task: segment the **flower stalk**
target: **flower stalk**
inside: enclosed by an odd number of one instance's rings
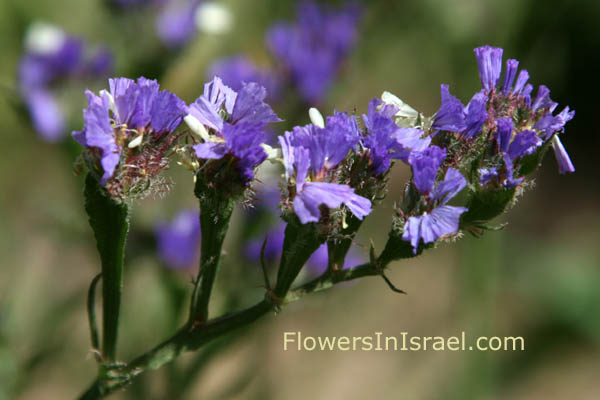
[[[101,357],[105,361],[111,362],[116,360],[117,339],[123,281],[124,252],[129,226],[129,206],[124,203],[118,203],[109,197],[93,175],[88,173],[85,183],[85,208],[97,242],[97,247],[101,260],[102,284],[102,306],[103,320]]]
[[[209,303],[219,264],[222,247],[228,228],[234,205],[234,201],[231,197],[227,197],[213,188],[206,186],[202,179],[197,179],[195,186],[195,195],[199,199],[200,211],[201,241],[201,255],[199,271],[194,288],[190,310],[190,322],[204,322],[208,319]]]

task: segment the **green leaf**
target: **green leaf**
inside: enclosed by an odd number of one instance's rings
[[[531,154],[523,156],[519,162],[520,166],[519,172],[518,176],[524,176],[528,175],[532,173],[540,166],[547,151],[550,146],[551,146],[552,138],[550,138],[537,151]]]
[[[108,196],[105,190],[92,175],[88,174],[86,178],[84,191],[85,199],[85,209],[88,215],[90,225],[94,232],[101,261],[102,281],[103,327],[102,354],[105,360],[114,362],[116,355],[116,348],[122,290],[124,255],[125,246],[129,227],[129,205],[118,203]]]
[[[466,205],[468,211],[463,214],[461,218],[461,228],[463,228],[490,220],[502,214],[506,208],[513,200],[515,193],[515,188],[483,188],[471,193]]]

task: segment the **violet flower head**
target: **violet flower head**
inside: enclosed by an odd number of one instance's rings
[[[551,140],[558,163],[560,173],[573,172],[574,168],[564,147],[553,138],[563,131],[566,123],[574,117],[574,112],[567,107],[557,114],[552,115],[558,104],[550,99],[550,90],[541,84],[533,101],[531,95],[535,87],[528,83],[529,73],[525,70],[518,71],[519,61],[512,59],[507,60],[504,78],[500,86],[503,49],[487,46],[474,49],[479,69],[479,75],[483,89],[474,95],[466,107],[455,97],[450,94],[447,85],[441,85],[441,107],[435,115],[432,128],[447,135],[453,136],[455,140],[474,139],[483,133],[496,136],[498,145],[497,152],[489,162],[479,168],[483,172],[480,181],[487,184],[493,181],[490,177],[490,171],[505,171],[497,175],[504,185],[513,185],[524,180],[513,176],[513,172],[521,171],[520,158],[535,151]],[[467,146],[472,142],[465,141]]]
[[[357,27],[360,12],[357,4],[350,4],[337,10],[329,9],[310,1],[304,1],[299,4],[297,12],[297,21],[291,24],[285,23],[279,23],[273,26],[267,33],[267,45],[289,74],[304,100],[311,104],[319,103],[323,98],[341,65],[356,41],[357,33]]]
[[[368,109],[368,114],[363,116],[363,120],[367,129],[367,133],[363,140],[364,147],[369,150],[369,155],[375,175],[381,175],[390,168],[392,159],[400,159],[408,163],[408,158],[411,151],[421,151],[427,148],[431,141],[431,137],[423,137],[423,130],[415,128],[399,127],[392,118],[398,113],[398,108],[390,104],[382,104],[381,100],[377,99],[372,99],[369,104]]]
[[[313,125],[297,127],[291,132],[286,132],[284,136],[279,138],[287,177],[295,182],[295,188],[293,198],[293,208],[301,223],[318,222],[321,217],[321,205],[325,205],[329,209],[339,208],[343,203],[359,220],[371,212],[371,201],[354,193],[354,189],[347,185],[324,181],[331,178],[329,173],[346,157],[349,151],[355,147],[360,138],[344,128],[348,122],[341,113],[327,119],[327,123],[323,129]]]
[[[188,107],[185,120],[192,131],[196,133],[203,142],[193,146],[196,157],[202,160],[218,160],[230,156],[235,162],[235,168],[238,172],[239,179],[244,186],[249,184],[254,177],[254,169],[268,157],[264,144],[266,139],[265,128],[267,124],[280,121],[270,106],[265,103],[266,89],[254,82],[244,83],[241,90],[237,92],[224,84],[220,78],[216,77],[204,86],[204,94]]]
[[[119,200],[142,197],[146,193],[140,188],[150,186],[154,179],[168,164],[165,155],[172,147],[177,137],[171,133],[179,126],[185,113],[185,103],[172,93],[159,89],[158,82],[141,77],[136,81],[125,78],[109,79],[109,91],[103,90],[97,95],[87,90],[88,108],[84,110],[84,130],[72,132],[73,138],[87,148],[84,157],[89,169],[99,177],[100,184],[106,187],[111,196]]]
[[[426,154],[412,155],[409,160],[412,166],[415,185],[419,193],[425,196],[426,204],[426,209],[419,215],[410,216],[404,224],[403,240],[410,242],[413,248],[413,253],[416,254],[421,240],[425,244],[432,243],[441,237],[459,232],[460,215],[468,210],[464,207],[448,206],[447,202],[457,195],[466,186],[466,180],[459,171],[449,167],[443,180],[435,185],[435,180],[441,160],[442,153],[435,150]],[[420,176],[421,183],[417,186],[417,176]]]
[[[184,210],[177,214],[171,222],[162,221],[155,226],[154,232],[156,237],[157,249],[159,257],[164,264],[169,267],[175,269],[185,269],[193,267],[197,262],[199,258],[200,248],[200,238],[201,234],[198,210]]]
[[[34,127],[42,139],[52,142],[60,140],[65,135],[66,125],[64,111],[55,93],[61,82],[76,79],[88,79],[96,77],[106,76],[112,66],[112,56],[106,48],[102,48],[94,52],[79,38],[69,36],[57,27],[43,23],[35,23],[29,28],[25,41],[26,50],[19,63],[18,79],[20,92],[31,117]]]
[[[221,78],[224,84],[236,91],[241,91],[244,82],[255,82],[266,88],[268,95],[270,99],[276,98],[279,88],[278,78],[274,74],[269,71],[260,69],[248,58],[240,55],[217,60],[208,69],[210,77],[217,76]]]

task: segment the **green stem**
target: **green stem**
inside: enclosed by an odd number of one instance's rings
[[[85,208],[88,214],[90,225],[93,229],[102,266],[103,331],[102,350],[102,356],[105,361],[116,361],[116,351],[123,278],[124,254],[127,235],[129,228],[129,207],[125,204],[115,202],[106,192],[92,175],[88,174],[86,178],[84,194],[86,199]]]
[[[183,352],[196,350],[213,340],[240,328],[247,326],[269,312],[274,310],[275,306],[267,296],[264,300],[244,310],[211,320],[202,325],[187,324],[169,339],[160,344],[153,349],[136,358],[119,372],[127,381],[144,372],[151,369],[156,369],[173,360]],[[320,277],[291,291],[285,296],[283,304],[287,304],[297,300],[307,294],[328,289],[336,284],[368,276],[375,276],[380,274],[380,270],[374,265],[369,262],[355,267],[335,272],[334,274],[326,273]],[[94,400],[99,399],[113,392],[123,386],[123,382],[119,381],[113,382],[107,379],[97,379],[79,399],[84,400]]]
[[[299,221],[291,221],[286,225],[282,254],[276,285],[273,292],[276,297],[283,299],[301,270],[310,257],[319,247],[323,242],[316,230],[315,224],[310,223],[301,225]]]
[[[234,200],[223,197],[212,189],[202,186],[198,182],[194,190],[199,200],[200,208],[201,242],[201,258],[198,276],[195,283],[190,310],[190,321],[205,322],[208,318],[209,301],[216,276],[223,244],[228,228],[234,205]]]
[[[341,238],[335,238],[328,240],[328,247],[330,251],[329,263],[328,267],[333,270],[340,270],[343,268],[346,256],[353,242],[355,236],[363,221],[358,219],[353,214],[348,214],[346,218],[347,226],[341,232]]]

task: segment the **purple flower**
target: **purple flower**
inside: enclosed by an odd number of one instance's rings
[[[224,84],[239,92],[243,88],[243,83],[248,82],[256,82],[266,88],[269,98],[276,98],[279,84],[277,77],[272,73],[265,70],[261,70],[251,61],[247,58],[241,55],[215,61],[208,70],[210,76],[217,76],[221,78]]]
[[[488,46],[485,46],[474,49],[479,69],[479,75],[484,91],[489,92],[495,89],[500,79],[503,49],[499,48],[496,48]]]
[[[413,152],[409,157],[409,163],[412,167],[414,184],[420,194],[427,195],[430,193],[434,186],[439,168],[446,155],[446,150],[434,145],[421,152]]]
[[[480,185],[483,186],[487,185],[490,182],[498,177],[498,171],[496,168],[492,167],[490,168],[479,168],[478,170],[480,178]]]
[[[311,1],[302,1],[298,7],[296,24],[278,23],[267,32],[267,45],[288,72],[292,80],[305,100],[312,104],[320,102],[328,89],[340,66],[355,43],[357,34],[356,26],[359,19],[359,7],[353,4],[338,10],[333,10],[322,7]]]
[[[66,117],[54,93],[53,87],[68,79],[104,76],[112,66],[112,57],[106,48],[100,49],[89,57],[85,55],[90,52],[83,40],[67,35],[57,27],[41,23],[31,25],[25,40],[26,50],[19,63],[19,88],[36,130],[44,140],[53,142],[62,138],[65,133],[65,121]]]
[[[548,140],[555,132],[562,130],[567,122],[574,118],[575,111],[570,111],[568,106],[555,116],[553,116],[551,112],[546,113],[537,123],[534,128],[542,132],[544,140]]]
[[[161,222],[156,225],[154,230],[156,238],[158,254],[163,263],[169,267],[175,269],[183,269],[192,267],[198,261],[200,250],[200,240],[201,232],[198,212],[193,210],[185,210],[177,214],[172,222]]]
[[[35,129],[46,141],[53,142],[59,140],[63,137],[65,130],[65,125],[63,113],[55,97],[48,91],[44,89],[33,89],[24,93],[24,99],[32,120]]]
[[[480,177],[480,185],[484,186],[497,178],[501,178],[502,185],[506,187],[513,187],[522,182],[524,178],[519,178],[514,176],[515,167],[514,166],[522,156],[534,153],[544,142],[539,138],[536,132],[529,130],[516,131],[513,122],[511,118],[499,118],[496,122],[496,141],[498,146],[498,150],[504,163],[504,174],[500,173],[498,168],[494,167],[479,169]]]
[[[518,68],[519,62],[514,59],[508,59],[506,62],[506,67],[505,76],[502,88],[502,94],[506,96],[510,94],[516,75]]]
[[[127,161],[123,166],[123,172],[127,171],[127,178],[145,181],[153,177],[166,167],[163,157],[175,139],[171,137],[164,139],[178,127],[185,112],[185,103],[172,93],[159,90],[158,82],[142,78],[135,81],[125,78],[109,79],[109,91],[102,90],[98,96],[87,90],[88,108],[84,110],[84,130],[73,132],[72,137],[89,150],[87,160],[91,171],[96,171],[98,162],[101,168],[100,184],[104,185],[115,176],[116,169],[123,156]],[[132,185],[133,181],[126,186]]]
[[[464,137],[468,138],[472,138],[479,135],[484,124],[488,117],[488,113],[486,107],[487,98],[483,92],[478,92],[473,97],[467,106],[464,111],[466,129],[464,132]]]
[[[519,170],[517,164],[520,158],[537,150],[543,143],[547,143],[556,132],[563,130],[566,123],[574,117],[574,112],[567,107],[557,115],[552,114],[558,104],[550,99],[550,90],[544,85],[539,86],[535,99],[530,98],[534,87],[527,83],[530,74],[525,70],[518,71],[519,61],[512,59],[507,60],[504,78],[500,91],[497,86],[500,82],[503,49],[486,46],[474,49],[479,69],[479,75],[483,89],[474,95],[466,107],[455,97],[451,95],[447,85],[441,85],[441,106],[434,118],[432,129],[458,133],[457,139],[475,137],[481,133],[484,126],[491,130],[496,125],[496,139],[498,146],[498,154],[504,161],[503,184],[513,186],[523,180],[513,177],[513,172]],[[559,167],[561,174],[574,169],[563,146],[553,143],[556,157],[559,161]],[[480,183],[486,184],[492,180],[491,170],[498,173],[500,165],[487,165],[480,177]],[[530,126],[534,129],[522,129]],[[517,123],[514,127],[512,119]]]
[[[392,105],[382,105],[381,100],[377,99],[370,100],[367,115],[363,115],[363,120],[367,129],[367,134],[363,141],[363,146],[369,150],[369,155],[375,175],[379,175],[387,171],[390,167],[392,159],[400,159],[408,163],[408,158],[411,151],[420,151],[426,149],[429,145],[431,141],[430,137],[423,138],[423,131],[415,128],[401,128],[397,126],[392,117],[398,112],[398,108]]]
[[[487,98],[483,92],[479,92],[475,94],[467,106],[465,107],[460,100],[450,94],[448,85],[441,84],[441,104],[440,108],[436,113],[432,128],[439,130],[461,133],[463,137],[472,138],[479,134],[484,123],[488,117],[488,113],[486,107]]]
[[[554,151],[555,156],[559,167],[559,172],[562,174],[569,172],[575,172],[575,169],[570,159],[570,158],[558,136],[554,136],[552,144]]]
[[[321,275],[327,270],[329,259],[328,248],[326,243],[320,246],[311,256],[307,262],[308,271],[315,275]],[[353,267],[365,262],[365,257],[353,245],[349,250],[345,258],[343,268],[344,269]]]
[[[195,0],[175,1],[171,0],[162,9],[158,15],[156,21],[156,30],[159,38],[167,47],[174,48],[180,47],[192,39],[196,31],[195,12],[201,0]]]
[[[460,215],[468,210],[464,207],[448,206],[446,203],[463,189],[466,184],[466,180],[459,171],[449,167],[443,181],[439,182],[429,197],[429,211],[425,211],[421,215],[409,217],[404,226],[403,240],[410,242],[413,248],[413,252],[416,254],[421,240],[426,244],[431,243],[443,236],[453,234],[457,232],[459,228]],[[429,170],[430,166],[422,162],[413,167],[414,174],[419,168],[424,167]],[[426,158],[432,158],[433,162],[437,163],[437,156],[433,155]],[[425,176],[431,173],[426,171]]]
[[[318,222],[321,216],[321,204],[333,210],[344,204],[359,220],[371,212],[371,204],[370,200],[355,194],[354,189],[347,185],[320,181],[327,175],[327,170],[332,168],[342,161],[353,146],[353,140],[349,140],[347,132],[334,129],[330,131],[310,125],[302,128],[297,128],[292,132],[286,132],[283,137],[279,137],[285,166],[288,178],[295,175],[295,186],[296,192],[293,201],[294,211],[303,224],[310,222]]]
[[[254,168],[268,157],[263,147],[266,139],[265,128],[268,123],[281,121],[269,106],[264,101],[266,94],[266,89],[255,83],[245,83],[240,91],[236,92],[224,85],[220,78],[215,77],[212,82],[205,84],[204,94],[188,107],[188,115],[185,119],[191,129],[200,135],[205,142],[193,146],[196,156],[201,159],[220,159],[230,154],[235,160],[244,184],[248,184],[254,177]],[[211,135],[206,129],[212,130]]]

